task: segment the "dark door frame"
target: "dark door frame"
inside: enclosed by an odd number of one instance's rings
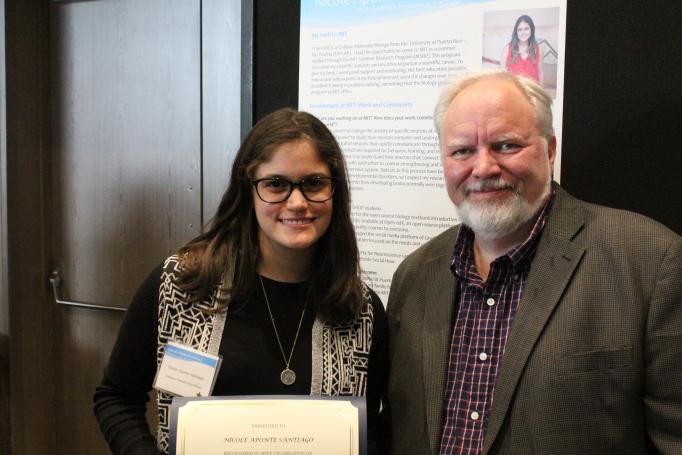
[[[53,332],[54,308],[50,303],[47,285],[45,278],[49,272],[52,245],[46,221],[51,216],[50,199],[46,193],[49,182],[49,150],[48,59],[49,3],[39,0],[6,0],[5,16],[7,107],[7,209],[9,301],[22,303],[11,306],[10,317],[11,342],[10,347],[10,415],[13,453],[37,454],[51,453],[55,448],[54,421],[56,413],[51,409],[55,396],[52,373],[55,369],[53,347],[49,341]],[[36,336],[37,332],[49,336]]]

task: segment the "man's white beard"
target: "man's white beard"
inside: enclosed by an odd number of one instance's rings
[[[551,176],[548,181],[543,194],[534,201],[529,201],[520,195],[516,186],[500,179],[492,179],[483,181],[468,187],[487,188],[505,188],[511,190],[510,198],[503,201],[473,201],[467,198],[457,207],[458,213],[463,223],[470,227],[476,235],[484,239],[493,240],[502,238],[514,232],[538,214],[551,190]]]

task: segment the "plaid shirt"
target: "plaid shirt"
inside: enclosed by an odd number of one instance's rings
[[[525,241],[491,263],[488,279],[484,282],[477,272],[473,251],[474,233],[468,226],[461,225],[454,248],[451,270],[459,278],[459,291],[449,356],[447,382],[444,406],[440,454],[474,455],[481,453],[485,432],[489,419],[498,367],[504,352],[506,342],[522,293],[541,232],[545,224],[549,207],[553,198],[552,194]]]

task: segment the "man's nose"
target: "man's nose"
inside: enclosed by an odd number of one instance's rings
[[[497,155],[487,147],[480,147],[477,151],[474,158],[472,173],[475,177],[484,178],[500,174],[500,169]]]

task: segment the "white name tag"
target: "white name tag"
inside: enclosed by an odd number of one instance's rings
[[[154,388],[175,395],[183,397],[205,397],[211,395],[217,374],[222,360],[220,356],[210,354],[169,341],[165,347],[164,355],[154,381]]]

